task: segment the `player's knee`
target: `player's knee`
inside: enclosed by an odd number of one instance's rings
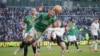
[[[24,40],[24,42],[26,42],[27,43],[30,39],[32,36],[28,35],[27,36]]]
[[[60,45],[63,51],[64,50],[66,49],[66,46],[64,42],[61,42]]]
[[[31,46],[36,47],[37,45],[37,43],[35,42],[31,44],[33,45]]]

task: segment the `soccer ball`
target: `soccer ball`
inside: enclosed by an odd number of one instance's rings
[[[62,7],[59,5],[57,5],[53,7],[53,10],[57,13],[63,12],[62,11]]]

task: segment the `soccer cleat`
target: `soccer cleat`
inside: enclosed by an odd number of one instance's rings
[[[100,52],[98,50],[94,50],[94,52]]]
[[[24,55],[22,56],[26,56],[28,55]]]
[[[53,49],[50,48],[47,50],[51,51]]]
[[[52,50],[51,46],[47,46],[46,48],[50,51]]]
[[[69,53],[69,50],[65,50],[66,53]]]
[[[49,51],[53,50],[51,49],[53,48],[48,48]]]
[[[80,49],[78,49],[78,52],[82,52],[82,50]]]
[[[39,56],[39,53],[35,53],[37,54],[34,54],[34,56]]]

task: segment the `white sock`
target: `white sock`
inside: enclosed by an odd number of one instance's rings
[[[97,50],[97,47],[98,43],[95,43],[94,50]]]
[[[64,50],[61,51],[61,56],[64,56]]]
[[[22,49],[18,48],[14,51],[14,55],[15,55]]]
[[[24,48],[22,51],[22,56],[24,53]]]
[[[48,49],[51,49],[51,46],[50,41],[47,46]]]
[[[50,49],[51,47],[51,45],[49,41],[48,45]]]

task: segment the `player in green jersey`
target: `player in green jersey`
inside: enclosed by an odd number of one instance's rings
[[[77,42],[76,35],[77,29],[78,31],[76,24],[75,23],[75,19],[73,18],[71,18],[69,24],[68,22],[68,27],[70,30],[68,32],[68,43],[66,45],[67,48],[66,52],[70,52],[68,51],[69,43],[69,42],[73,42],[75,45],[79,53],[80,52],[83,50],[79,49]]]
[[[36,19],[36,9],[34,8],[31,9],[31,14],[25,17],[26,18],[22,21],[27,25],[26,27],[24,35],[25,34],[24,40],[25,39],[28,33],[34,24],[34,20]],[[22,55],[27,56],[28,49],[28,45],[30,45],[30,43],[32,39],[32,37],[27,44],[24,46],[23,44],[24,48],[24,54]],[[34,49],[33,48],[34,48],[32,44],[32,47],[34,53]]]
[[[34,24],[34,20],[36,19],[36,9],[35,8],[31,8],[31,14],[26,16],[23,21],[23,25],[22,25],[24,30],[22,31],[24,31],[23,34],[23,39],[25,39],[28,33]],[[22,55],[27,56],[27,50],[28,52],[27,48],[29,44],[30,46],[30,42],[31,38],[28,42],[29,43],[25,43],[23,40],[21,44],[20,43],[20,48],[16,49],[16,51],[14,53],[15,56],[19,50],[24,48],[24,54]]]
[[[52,9],[47,12],[49,13],[40,13],[39,17],[37,18],[34,25],[29,32],[25,40],[24,38],[25,43],[26,41],[27,43],[29,39],[33,37],[33,38],[35,42],[34,41],[34,46],[36,46],[36,43],[39,41],[37,41],[39,38],[44,32],[48,27],[49,25],[53,24],[56,20],[55,15],[55,11]],[[35,48],[34,48],[35,50],[37,49]],[[39,52],[34,52],[37,53]],[[36,54],[35,56],[37,56]]]

